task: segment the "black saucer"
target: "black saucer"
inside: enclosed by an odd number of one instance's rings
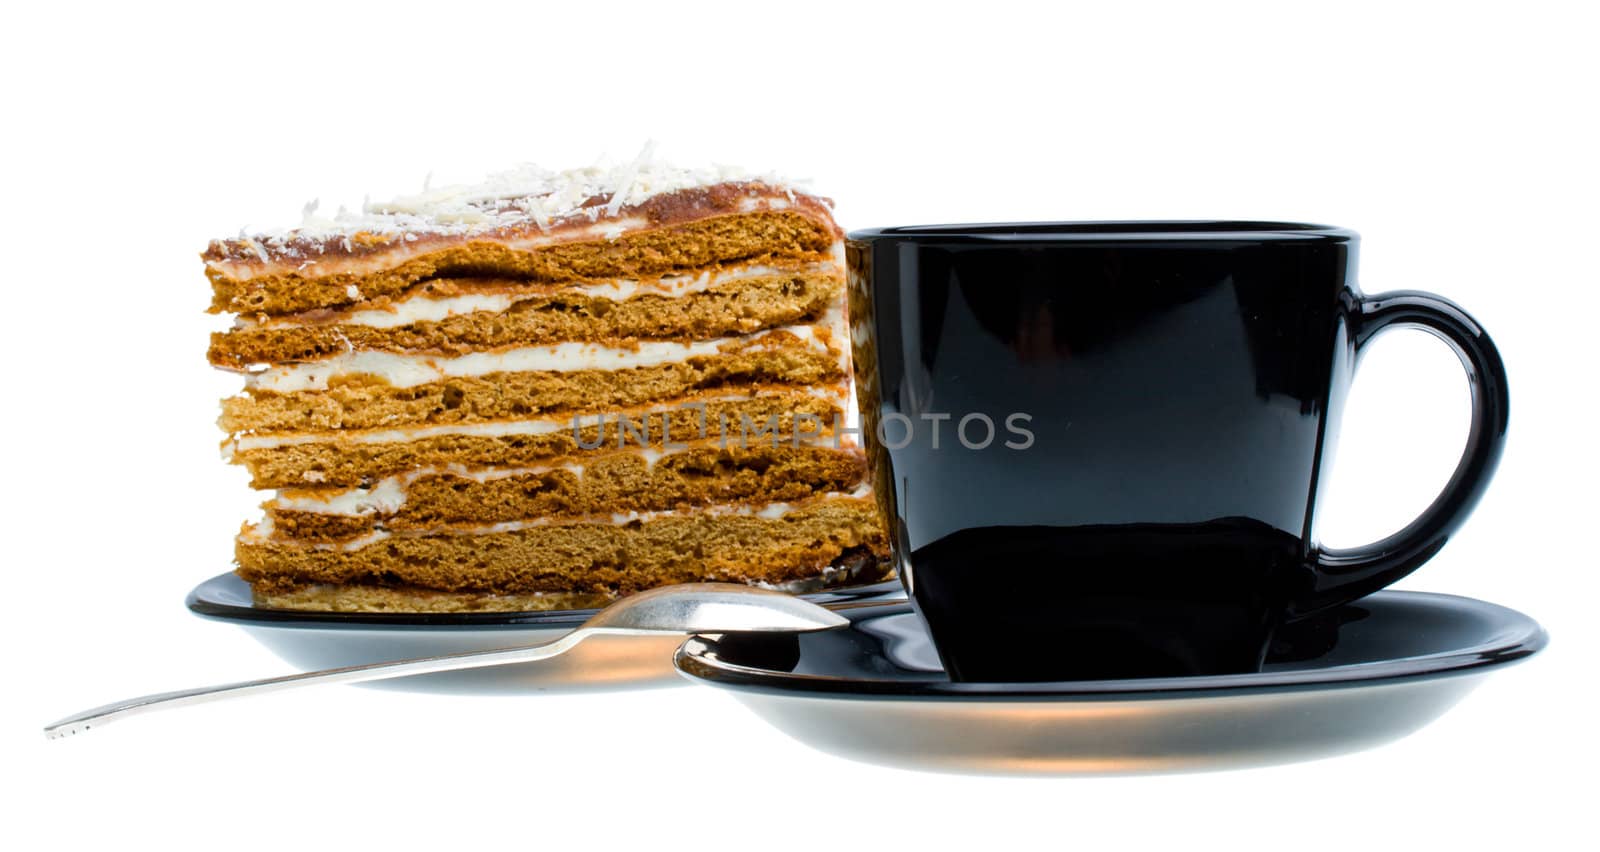
[[[372,613],[280,609],[255,605],[248,584],[230,572],[207,580],[190,591],[185,604],[197,615],[238,626],[297,669],[307,671],[395,660],[557,641],[598,611],[589,609],[513,612]],[[681,636],[596,636],[555,660],[526,665],[498,666],[407,677],[364,684],[370,688],[460,694],[515,694],[626,689],[686,685],[672,668],[671,657]],[[895,579],[870,584],[826,589],[801,595],[808,600],[829,607],[854,602],[905,598],[900,581]]]
[[[254,603],[249,585],[231,571],[213,577],[192,588],[184,603],[192,612],[203,617],[226,621],[290,627],[347,629],[398,628],[541,629],[570,629],[581,624],[600,610],[591,608],[538,611],[484,611],[417,613],[393,612],[340,612],[266,607]],[[801,598],[829,607],[847,603],[891,599],[905,600],[900,580],[892,578],[864,584],[826,588],[799,594]]]
[[[853,620],[848,628],[789,636],[729,635],[692,638],[675,655],[679,670],[693,679],[730,690],[774,724],[809,745],[866,761],[922,768],[985,772],[1149,772],[1283,762],[1364,748],[1406,735],[1440,715],[1495,668],[1532,656],[1547,643],[1538,623],[1516,611],[1468,598],[1415,592],[1382,592],[1283,631],[1262,673],[1211,677],[1040,683],[955,683],[945,674],[922,623],[905,603],[867,603],[840,609]]]

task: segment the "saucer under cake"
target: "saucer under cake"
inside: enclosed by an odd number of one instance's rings
[[[544,643],[558,640],[597,612],[593,609],[510,612],[387,613],[314,611],[265,607],[254,603],[249,585],[231,572],[208,579],[191,591],[185,604],[197,615],[237,625],[293,667],[308,671],[394,660]],[[686,683],[673,670],[672,655],[684,638],[680,635],[653,636],[595,636],[555,659],[526,664],[488,667],[368,682],[361,686],[420,692],[467,694],[506,694],[608,690],[680,686]],[[872,601],[905,600],[900,580],[893,580],[818,591],[800,596],[829,607]]]
[[[1384,591],[1282,630],[1261,673],[1229,676],[1041,683],[957,683],[947,677],[923,624],[905,601],[847,604],[838,610],[852,620],[848,627],[806,634],[698,636],[684,643],[674,658],[680,671],[692,680],[727,689],[764,719],[803,743],[847,758],[907,768],[976,773],[1137,773],[1210,770],[1299,761],[1368,748],[1409,735],[1441,715],[1492,672],[1543,649],[1547,635],[1534,620],[1514,610],[1472,599],[1438,594]]]

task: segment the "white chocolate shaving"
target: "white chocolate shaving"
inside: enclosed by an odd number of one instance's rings
[[[304,205],[301,224],[297,228],[268,230],[239,238],[266,264],[269,250],[288,257],[303,257],[303,249],[318,250],[323,243],[337,242],[349,247],[355,235],[402,236],[409,241],[417,234],[468,234],[534,223],[542,232],[558,221],[615,218],[625,208],[663,194],[727,183],[761,183],[792,198],[805,193],[807,181],[789,179],[773,174],[753,174],[737,167],[721,165],[699,168],[680,168],[654,159],[652,145],[646,145],[639,155],[626,163],[601,162],[585,168],[551,171],[530,163],[491,175],[479,183],[433,187],[429,178],[420,192],[383,201],[365,201],[357,213],[342,207],[332,216],[320,215],[317,200]]]

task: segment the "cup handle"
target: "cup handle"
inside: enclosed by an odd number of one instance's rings
[[[1351,316],[1351,336],[1356,353],[1379,334],[1393,327],[1412,327],[1431,332],[1455,350],[1467,372],[1471,391],[1472,420],[1466,448],[1449,482],[1422,514],[1401,530],[1372,544],[1348,549],[1314,549],[1311,555],[1312,588],[1289,606],[1289,618],[1299,618],[1367,595],[1403,578],[1437,553],[1465,520],[1484,493],[1502,454],[1508,420],[1509,401],[1506,374],[1498,350],[1482,327],[1460,307],[1441,297],[1420,291],[1394,291],[1361,298]]]

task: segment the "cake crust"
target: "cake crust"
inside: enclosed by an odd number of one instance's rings
[[[436,215],[394,215],[394,210],[428,203],[421,197],[367,205],[376,218],[367,223],[358,217],[353,224],[308,225],[281,232],[212,240],[200,256],[211,268],[240,269],[299,267],[308,256],[335,259],[368,259],[409,243],[423,250],[478,239],[506,241],[535,236],[551,242],[592,239],[594,225],[610,222],[644,222],[651,228],[761,209],[797,209],[827,223],[835,240],[844,234],[831,218],[832,200],[771,179],[742,180],[729,178],[689,185],[612,206],[615,193],[635,194],[635,188],[621,189],[603,180],[579,201],[548,208],[542,223],[535,207],[518,201],[536,201],[532,195],[516,200],[508,188],[489,184],[464,188],[470,197],[457,201],[479,214],[477,221],[457,215],[449,221]],[[577,171],[544,176],[555,184],[573,181]],[[248,272],[233,277],[249,278]]]

